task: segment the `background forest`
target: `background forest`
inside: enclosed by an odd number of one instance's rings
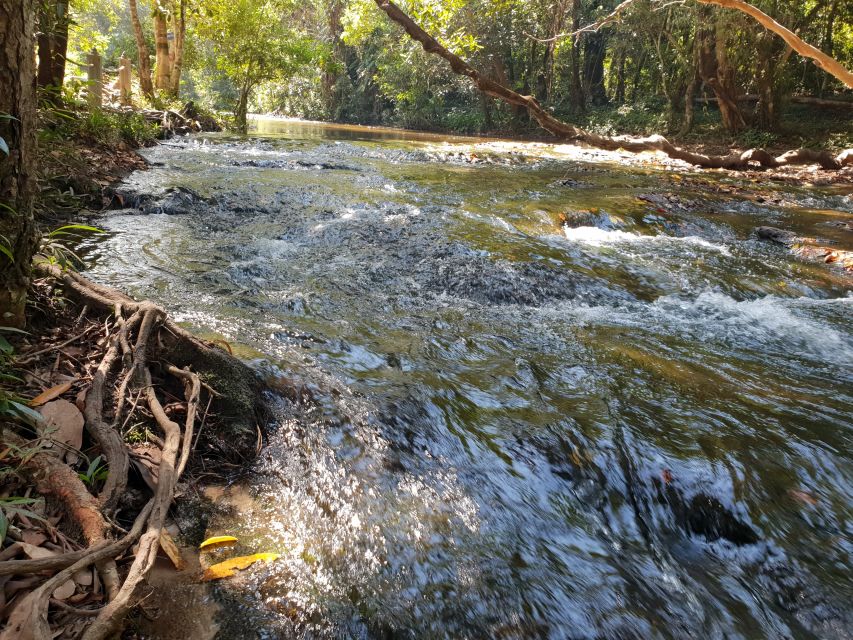
[[[849,121],[849,108],[823,110],[823,118],[800,119],[802,97],[836,98],[843,85],[789,49],[783,41],[740,12],[695,3],[637,0],[601,29],[570,35],[610,14],[620,4],[615,0],[415,0],[401,4],[420,24],[494,80],[536,98],[558,116],[604,133],[721,135],[746,145],[774,144],[780,132],[799,133],[804,140],[843,146],[846,140],[816,140],[816,130]],[[69,43],[70,77],[77,72],[72,63],[94,47],[104,54],[106,69],[117,67],[121,53],[129,55],[138,70],[140,58],[155,70],[154,91],[236,113],[261,112],[316,119],[469,133],[534,131],[525,114],[485,97],[409,39],[368,0],[72,0],[70,10]],[[849,67],[853,59],[853,5],[843,0],[760,0],[754,4],[802,37]],[[47,0],[42,16],[42,33],[54,31],[59,0]],[[849,137],[849,129],[842,125],[836,136]]]

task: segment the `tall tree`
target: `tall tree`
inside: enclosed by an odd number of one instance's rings
[[[0,0],[0,138],[3,142],[0,146],[0,325],[21,327],[25,319],[26,292],[29,284],[31,261],[37,243],[33,207],[35,193],[36,123],[34,37],[35,19],[33,3],[19,0]]]
[[[171,42],[170,53],[171,72],[170,75],[170,94],[175,97],[179,95],[184,56],[184,47],[186,32],[186,5],[185,0],[173,0],[172,5],[171,18],[173,38]]]
[[[138,74],[142,93],[148,98],[152,98],[154,93],[151,74],[150,57],[148,47],[138,13],[137,0],[128,0],[131,20],[133,26],[135,39],[137,48],[138,66]]]
[[[37,38],[39,62],[37,76],[37,84],[44,98],[55,104],[60,103],[65,72],[69,22],[69,9],[68,2],[64,0],[38,0],[38,34]]]
[[[153,0],[152,15],[155,43],[155,76],[154,85],[155,89],[167,92],[171,90],[171,64],[168,34],[168,16],[165,8],[157,0]]]

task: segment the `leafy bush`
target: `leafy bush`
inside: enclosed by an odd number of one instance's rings
[[[77,123],[77,131],[81,137],[88,138],[103,144],[112,145],[123,142],[135,147],[151,144],[157,137],[157,126],[147,122],[141,114],[133,112],[111,112],[96,109],[88,112]]]

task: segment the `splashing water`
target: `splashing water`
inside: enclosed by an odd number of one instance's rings
[[[249,498],[210,523],[209,534],[229,532],[252,550],[281,552],[279,562],[255,566],[221,591],[221,637],[634,638],[848,638],[853,627],[849,516],[853,500],[850,443],[853,409],[853,301],[850,276],[835,267],[806,264],[751,235],[754,226],[794,224],[849,250],[851,234],[827,223],[853,220],[850,194],[763,184],[780,196],[776,207],[721,193],[704,174],[689,181],[668,172],[583,161],[563,148],[418,136],[362,128],[263,123],[269,133],[246,139],[212,135],[149,150],[154,166],[126,181],[126,201],[135,204],[98,222],[112,233],[86,247],[96,279],[162,302],[189,326],[238,342],[268,377],[303,381],[314,399],[297,405],[280,398],[272,435],[243,488]],[[619,219],[618,227],[561,227],[561,214],[586,211]]]

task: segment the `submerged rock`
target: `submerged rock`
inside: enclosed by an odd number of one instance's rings
[[[845,271],[853,272],[853,251],[839,250],[820,245],[818,240],[814,238],[801,237],[790,231],[768,226],[763,226],[755,229],[755,234],[759,239],[776,243],[788,247],[792,254],[808,262],[832,264],[839,264]]]

